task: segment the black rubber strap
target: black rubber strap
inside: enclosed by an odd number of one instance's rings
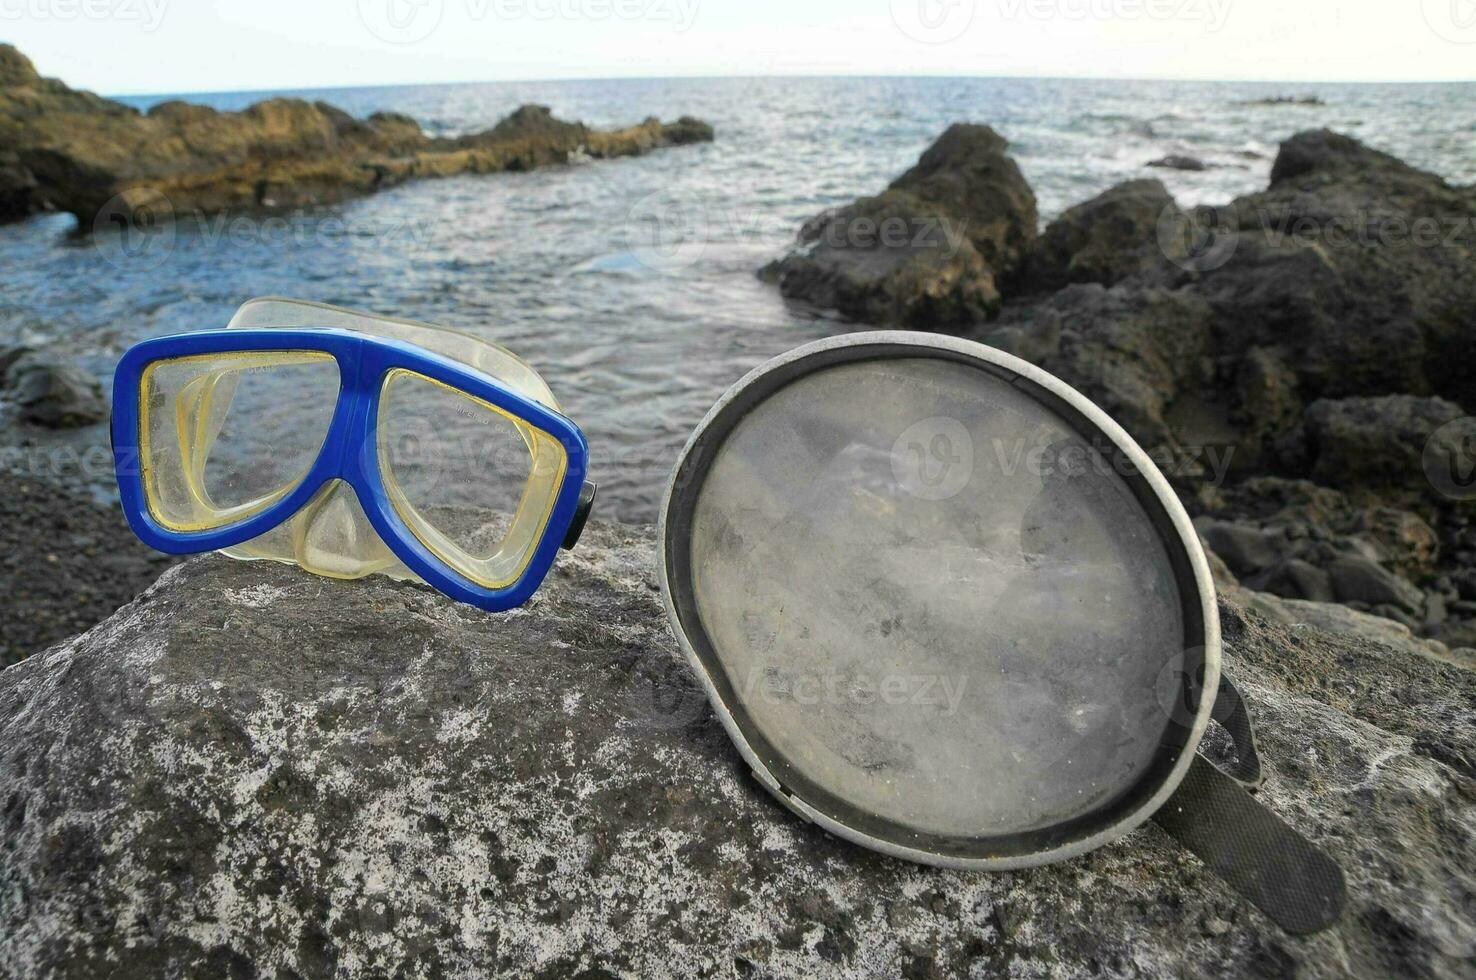
[[[1262,773],[1252,725],[1243,700],[1228,680],[1222,679],[1214,714],[1232,736],[1239,758],[1235,777],[1227,774],[1197,754],[1183,782],[1153,818],[1158,824],[1285,931],[1298,936],[1320,931],[1338,920],[1347,895],[1342,871],[1327,855],[1258,802],[1247,792],[1261,785]]]
[[[1256,792],[1264,782],[1264,778],[1254,728],[1244,701],[1238,690],[1230,680],[1222,676],[1211,717],[1228,731],[1236,750],[1237,758],[1235,769],[1226,773],[1250,792]]]
[[[575,512],[565,538],[561,544],[561,549],[573,551],[585,527],[594,503],[598,488],[596,484],[586,481],[582,485]]]

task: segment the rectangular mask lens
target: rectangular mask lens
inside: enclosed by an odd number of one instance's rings
[[[392,506],[421,542],[450,567],[485,588],[500,590],[514,583],[529,563],[551,515],[569,463],[563,446],[556,437],[488,402],[412,371],[398,368],[387,373],[381,394],[377,434],[380,468]]]
[[[152,517],[172,531],[203,531],[218,528],[258,513],[295,489],[317,459],[329,430],[341,388],[337,360],[327,353],[289,350],[225,352],[157,360],[143,370],[139,393],[139,443],[145,499]]]

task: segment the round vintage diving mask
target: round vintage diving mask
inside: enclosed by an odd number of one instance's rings
[[[1214,587],[1196,535],[1175,495],[1150,459],[1111,419],[1070,387],[1028,363],[966,340],[911,332],[870,332],[822,340],[778,357],[735,384],[703,419],[678,461],[662,510],[659,561],[670,622],[719,717],[759,781],[800,816],[861,845],[909,860],[963,868],[1012,869],[1070,858],[1112,841],[1155,814],[1233,884],[1294,932],[1321,928],[1335,915],[1343,891],[1337,867],[1194,751],[1213,716],[1229,727],[1239,750],[1241,784],[1256,786],[1259,768],[1244,707],[1220,677],[1221,652]],[[1236,830],[1253,826],[1266,847],[1247,850]]]

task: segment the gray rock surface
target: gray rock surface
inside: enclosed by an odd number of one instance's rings
[[[1265,621],[1234,602],[1221,605],[1229,664],[1258,721],[1270,773],[1263,801],[1338,859],[1349,877],[1349,910],[1334,930],[1304,940],[1284,937],[1151,824],[1081,860],[1015,874],[958,873],[907,865],[835,840],[793,817],[753,782],[696,691],[667,631],[654,578],[651,530],[595,524],[526,609],[497,617],[382,578],[340,584],[279,565],[205,557],[171,569],[151,591],[87,634],[0,673],[0,971],[20,975],[472,975],[815,976],[859,975],[1469,977],[1476,960],[1476,674],[1404,646]]]
[[[829,309],[860,321],[909,326],[945,326],[975,322],[997,309],[1000,297],[993,271],[952,216],[901,191],[892,190],[819,215],[801,229],[796,250],[761,270],[760,276],[776,283],[785,297]]]
[[[1468,647],[1451,648],[1438,640],[1416,636],[1408,627],[1394,620],[1329,602],[1308,601],[1233,587],[1228,593],[1230,601],[1272,622],[1296,629],[1310,628],[1338,635],[1349,641],[1364,641],[1423,657],[1431,657],[1476,670],[1476,650]]]
[[[71,428],[97,423],[108,417],[108,409],[100,383],[76,365],[51,358],[25,347],[0,350],[0,399],[16,406],[21,420],[51,428]]]

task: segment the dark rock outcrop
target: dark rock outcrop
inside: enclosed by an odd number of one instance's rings
[[[1319,97],[1314,95],[1304,96],[1274,96],[1251,100],[1245,100],[1236,104],[1245,106],[1292,106],[1317,107],[1326,105],[1325,101]]]
[[[1348,909],[1334,929],[1309,938],[1286,937],[1152,824],[1077,861],[1003,875],[920,868],[842,843],[803,823],[759,788],[710,711],[668,633],[656,584],[651,530],[595,524],[524,611],[495,617],[384,578],[335,583],[282,565],[199,558],[170,571],[151,591],[90,632],[0,674],[0,939],[8,969],[22,975],[144,974],[737,975],[795,976],[1027,974],[1110,977],[1240,975],[1465,977],[1476,946],[1469,904],[1476,863],[1467,812],[1476,774],[1476,673],[1437,659],[1397,624],[1340,608],[1237,591],[1221,607],[1229,666],[1257,720],[1269,776],[1261,800],[1338,860],[1348,876]],[[1241,603],[1294,625],[1272,625]],[[1329,616],[1339,635],[1308,624]]]
[[[1289,451],[1316,482],[1335,487],[1408,487],[1433,493],[1421,463],[1425,447],[1437,429],[1467,415],[1460,405],[1438,398],[1423,398],[1410,395],[1387,395],[1378,397],[1319,400],[1308,406],[1299,428],[1288,435]]]
[[[1476,560],[1476,501],[1469,487],[1476,463],[1476,311],[1476,189],[1456,186],[1343,135],[1322,130],[1299,133],[1281,144],[1268,189],[1217,208],[1178,209],[1158,182],[1131,181],[1067,211],[1048,226],[1015,274],[990,280],[1003,299],[998,315],[981,316],[978,303],[957,303],[935,317],[917,280],[894,280],[887,305],[915,315],[871,319],[964,334],[1023,357],[1065,379],[1107,410],[1158,459],[1199,513],[1284,542],[1273,565],[1225,571],[1291,599],[1336,596],[1462,646],[1476,635],[1476,610],[1455,594],[1454,577]],[[1249,484],[1265,476],[1294,485],[1303,478],[1348,494],[1330,520],[1264,510],[1256,489],[1201,498],[1199,490]],[[1336,585],[1329,563],[1343,559],[1368,560],[1395,580],[1376,589]],[[865,304],[843,307],[822,289],[798,289],[814,301],[867,319]]]
[[[801,228],[798,249],[762,270],[761,276],[776,283],[783,295],[866,322],[944,329],[977,321],[997,309],[1000,297],[992,270],[948,213],[927,205],[902,191],[890,191],[821,215]]]
[[[1150,448],[1167,444],[1173,437],[1166,413],[1181,393],[1199,388],[1194,372],[1208,339],[1209,308],[1190,293],[1122,286],[1079,285],[1067,287],[1027,310],[1011,309],[996,326],[977,336],[985,343],[1025,357],[1075,385]],[[1048,346],[1039,342],[1041,337],[1054,338]]]
[[[1373,170],[1398,173],[1419,178],[1420,172],[1391,155],[1366,146],[1355,139],[1328,129],[1303,131],[1281,144],[1271,172],[1272,185],[1313,173],[1328,175],[1344,172],[1361,173]]]
[[[1209,169],[1204,161],[1192,156],[1176,154],[1171,154],[1148,162],[1146,166],[1156,168],[1195,172]]]
[[[1007,155],[1008,141],[986,125],[953,124],[921,157],[918,163],[895,181],[890,189],[903,191],[952,215],[998,278],[1007,279],[1021,266],[1036,239],[1038,219],[1035,196],[1013,159]]]
[[[1322,131],[1299,134],[1282,144],[1268,191],[1242,198],[1221,210],[1221,229],[1229,247],[1219,267],[1193,271],[1161,266],[1160,284],[1189,286],[1214,306],[1217,347],[1232,358],[1252,347],[1279,348],[1296,377],[1302,400],[1395,394],[1438,395],[1463,405],[1476,403],[1476,380],[1464,366],[1476,360],[1476,330],[1472,330],[1476,288],[1476,195],[1338,134]]]
[[[576,156],[615,157],[712,139],[712,127],[688,116],[668,126],[653,118],[623,130],[604,132],[554,118],[545,106],[525,106],[487,131],[454,138],[429,138],[415,121],[401,114],[380,112],[360,121],[326,103],[284,98],[266,100],[234,113],[176,101],[161,103],[144,113],[41,77],[15,48],[0,44],[0,220],[11,220],[45,208],[72,212],[83,229],[118,216],[128,220],[145,207],[152,215],[219,212],[255,208],[286,208],[330,203],[388,188],[414,178],[523,170],[565,162]]]
[[[1179,210],[1166,188],[1159,180],[1135,180],[1116,185],[1091,200],[1070,208],[1046,227],[1029,258],[1022,286],[1028,292],[1050,292],[1072,283],[1096,283],[1110,287],[1158,258],[1156,230],[1167,214],[1170,219]]]
[[[1158,336],[1149,331],[1127,359],[1168,363],[1176,376],[1162,394],[1171,400],[1175,389],[1195,388],[1233,431],[1240,460],[1259,467],[1308,404],[1316,400],[1401,394],[1439,396],[1462,406],[1476,403],[1476,378],[1465,366],[1476,361],[1476,275],[1476,195],[1338,134],[1317,130],[1297,135],[1281,146],[1269,190],[1195,216],[1195,233],[1214,242],[1196,261],[1164,252],[1175,236],[1155,234],[1178,213],[1156,182],[1131,182],[1064,213],[1040,238],[1021,274],[1005,279],[991,252],[980,249],[992,268],[995,290],[1019,300],[1006,308],[1001,326],[1028,334],[1035,317],[1055,321],[1063,302],[1084,314],[1092,302],[1105,306],[1098,320],[1136,302],[1157,304],[1165,294],[1181,295],[1200,311],[1192,342],[1173,323]],[[1022,294],[1048,291],[1079,280],[1124,287],[1122,292],[1026,299]],[[918,301],[908,325],[958,331],[957,314],[978,304],[957,304],[947,320],[930,318],[928,304]],[[1146,413],[1150,428],[1133,432],[1149,444],[1161,437],[1161,421]],[[806,257],[801,253],[772,266],[782,277]],[[999,327],[977,323],[963,332],[983,338]],[[939,185],[928,198],[936,206],[949,206]],[[958,189],[955,207],[976,199]],[[807,239],[826,217],[807,225]],[[811,290],[821,306],[829,297]]]
[[[1035,239],[1038,221],[1034,195],[1013,160],[1005,152],[1008,142],[987,126],[954,124],[921,157],[918,164],[891,184],[886,192],[816,216],[801,229],[796,250],[762,270],[761,275],[777,284],[784,295],[867,322],[947,329],[980,320],[996,311],[1007,282],[1021,271]]]

